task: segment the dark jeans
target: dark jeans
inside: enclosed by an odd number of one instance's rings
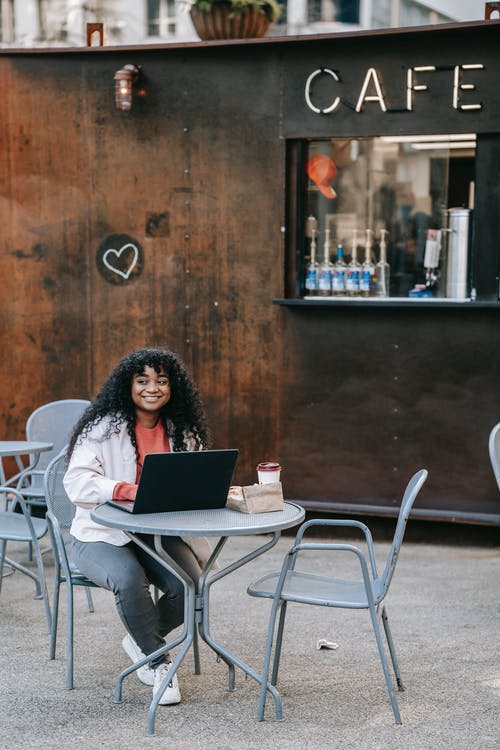
[[[184,621],[184,589],[180,580],[132,542],[120,547],[104,542],[83,542],[73,538],[71,558],[74,563],[82,573],[99,586],[113,592],[118,613],[126,629],[136,642],[144,654],[150,654],[166,644],[163,637]],[[201,569],[191,549],[179,537],[162,537],[162,547],[194,580],[198,579]],[[150,593],[150,585],[156,586],[163,594],[155,605]],[[154,549],[153,536],[143,536],[144,541]],[[151,665],[155,667],[166,658],[162,657]]]

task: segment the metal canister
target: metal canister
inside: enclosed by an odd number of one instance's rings
[[[452,208],[447,211],[448,217],[448,244],[446,274],[446,298],[466,299],[468,295],[467,291],[468,281],[468,268],[470,225],[470,209],[460,208]]]

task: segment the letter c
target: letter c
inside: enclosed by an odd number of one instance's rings
[[[340,103],[340,97],[337,96],[329,107],[321,109],[313,105],[310,96],[310,89],[313,81],[319,74],[325,73],[329,75],[337,82],[340,80],[337,74],[333,70],[326,68],[320,68],[311,73],[307,80],[305,87],[305,99],[308,106],[313,112],[318,113],[328,114],[334,111]]]

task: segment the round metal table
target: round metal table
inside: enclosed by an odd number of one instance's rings
[[[4,457],[12,457],[19,458],[24,455],[29,455],[33,457],[28,466],[21,469],[18,463],[20,472],[7,480],[10,483],[18,479],[21,473],[24,471],[32,470],[38,462],[40,453],[52,450],[53,443],[30,441],[18,441],[4,440],[0,442],[0,484],[4,484],[6,480],[1,459]]]
[[[261,677],[248,665],[211,636],[209,624],[209,599],[211,586],[217,581],[264,553],[276,544],[283,530],[300,524],[306,515],[304,509],[295,503],[285,502],[285,510],[255,514],[247,514],[225,508],[220,509],[135,515],[108,504],[99,505],[90,513],[94,521],[105,526],[121,529],[128,537],[181,580],[185,589],[184,622],[182,633],[152,655],[151,654],[122,671],[116,681],[114,701],[120,703],[123,679],[151,659],[182,643],[182,647],[175,658],[160,690],[153,697],[149,710],[147,734],[153,735],[156,710],[163,689],[172,678],[192,645],[194,650],[195,672],[199,674],[199,659],[197,651],[196,628],[201,637],[227,664],[229,672],[229,691],[235,690],[235,665],[261,685]],[[196,584],[176,562],[166,554],[161,545],[161,536],[192,537],[196,536],[219,537],[218,541]],[[272,534],[271,538],[250,552],[221,569],[213,570],[216,561],[229,536]],[[275,687],[268,683],[267,688],[273,697],[277,716],[281,714],[281,699]],[[155,551],[145,544],[138,534],[154,535]]]
[[[0,443],[0,456],[18,456],[30,454],[38,454],[51,450],[54,444],[46,442],[1,440]]]

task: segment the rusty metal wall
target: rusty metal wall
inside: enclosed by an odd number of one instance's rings
[[[254,482],[256,462],[263,459],[282,460],[285,494],[326,509],[331,504],[395,506],[410,472],[425,465],[431,471],[421,507],[437,510],[498,513],[498,494],[487,459],[487,432],[500,419],[498,310],[294,310],[271,304],[285,294],[286,146],[283,101],[288,106],[299,66],[318,54],[318,39],[300,42],[274,41],[107,50],[5,52],[0,53],[0,182],[0,273],[2,281],[0,382],[2,391],[0,434],[9,439],[22,438],[26,418],[35,406],[55,398],[92,396],[118,358],[136,346],[164,345],[179,353],[197,381],[209,415],[215,447],[239,447],[241,454],[235,482]],[[126,62],[141,65],[146,96],[128,113],[118,112],[113,102],[113,75]],[[369,43],[370,61],[390,45],[401,54],[407,47],[397,35]],[[343,41],[344,58],[338,64],[349,65],[349,45]],[[414,50],[425,40],[409,34]],[[136,258],[127,244],[139,248]]]
[[[283,262],[280,214],[284,187],[282,149],[278,148],[279,110],[277,71],[266,61],[255,61],[253,52],[241,53],[237,71],[226,49],[208,55],[129,53],[3,56],[0,60],[2,98],[0,129],[3,144],[0,259],[3,290],[2,360],[0,366],[2,393],[1,435],[22,438],[25,420],[34,407],[55,398],[93,395],[115,362],[131,348],[162,344],[179,353],[196,379],[208,412],[215,446],[238,446],[241,452],[239,478],[253,482],[255,462],[276,452],[279,429],[277,387],[280,339],[276,334],[278,313],[269,300],[280,292]],[[130,59],[142,66],[148,97],[127,114],[114,107],[113,74]],[[130,240],[140,248],[140,261],[126,280],[129,268],[118,253]],[[101,246],[114,247],[116,256],[109,256],[123,276],[103,268]]]
[[[429,469],[429,478],[418,499],[417,508],[448,513],[499,514],[500,505],[487,451],[488,434],[500,416],[500,359],[498,349],[487,342],[498,341],[499,312],[416,309],[405,310],[332,308],[311,310],[284,309],[286,343],[282,395],[282,414],[288,414],[281,447],[282,462],[287,468],[282,477],[293,495],[307,501],[310,507],[372,506],[398,509],[406,482],[419,466]]]

